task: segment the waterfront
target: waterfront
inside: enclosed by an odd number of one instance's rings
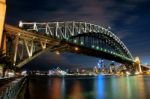
[[[150,88],[149,90],[150,84],[150,76],[141,76],[143,75],[135,76],[121,76],[123,77],[115,76],[104,76],[100,75],[97,77],[58,77],[38,76],[34,76],[30,77],[28,86],[26,96],[27,99],[148,99],[149,96],[150,98]]]

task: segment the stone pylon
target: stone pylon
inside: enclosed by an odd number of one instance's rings
[[[5,19],[6,9],[6,0],[0,0],[0,48],[3,49],[5,48],[2,48],[6,45],[4,44],[2,44],[4,39],[3,38],[4,34],[3,36],[3,31]]]
[[[139,57],[135,57],[134,64],[135,69],[136,67],[136,72],[141,73],[142,73],[141,66],[141,62]]]
[[[111,74],[112,72],[112,67],[110,65],[109,70]]]

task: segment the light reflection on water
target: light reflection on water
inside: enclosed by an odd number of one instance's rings
[[[75,81],[71,89],[70,97],[68,98],[73,99],[83,99],[83,94],[82,96],[83,93],[82,86],[80,82],[81,81]]]
[[[103,76],[98,76],[97,81],[95,81],[96,83],[96,88],[97,88],[96,92],[97,96],[96,94],[97,98],[97,99],[101,99],[99,98],[104,99],[104,94],[105,94],[104,90],[105,88],[105,84]]]
[[[49,88],[49,97],[50,97],[50,99],[61,99],[61,82],[59,78],[52,79],[51,85],[48,87]],[[52,86],[51,86],[52,85]]]
[[[125,77],[109,76],[104,76],[100,75],[97,77],[74,77],[70,78],[68,77],[64,78],[54,77],[53,78],[40,76],[36,77],[30,77],[28,90],[27,91],[29,92],[28,99],[146,99],[150,97],[150,76],[129,76]]]

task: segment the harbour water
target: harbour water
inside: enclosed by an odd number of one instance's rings
[[[150,97],[150,76],[141,76],[143,75],[135,76],[104,76],[100,75],[96,77],[58,77],[38,76],[34,77],[36,76],[29,77],[29,81],[26,95],[26,99],[149,99]]]

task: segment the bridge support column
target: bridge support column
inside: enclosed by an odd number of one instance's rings
[[[3,32],[1,44],[1,49],[2,49],[5,54],[6,52],[6,34],[7,33]]]
[[[29,41],[28,40],[24,40],[26,49],[28,54],[29,59],[31,56],[32,58],[33,52],[33,48],[34,44],[33,40]]]
[[[44,48],[45,50],[46,46],[47,41],[40,41],[40,43],[43,50]]]
[[[135,68],[137,73],[142,73],[141,66],[140,58],[138,57],[136,57],[134,61],[134,66]]]
[[[14,46],[14,50],[13,61],[13,65],[17,64],[16,63],[17,56],[18,48],[18,44],[19,40],[18,42],[19,38],[18,36],[15,37]]]
[[[0,0],[0,48],[2,48],[2,41],[3,33],[4,23],[6,10],[6,0]]]

